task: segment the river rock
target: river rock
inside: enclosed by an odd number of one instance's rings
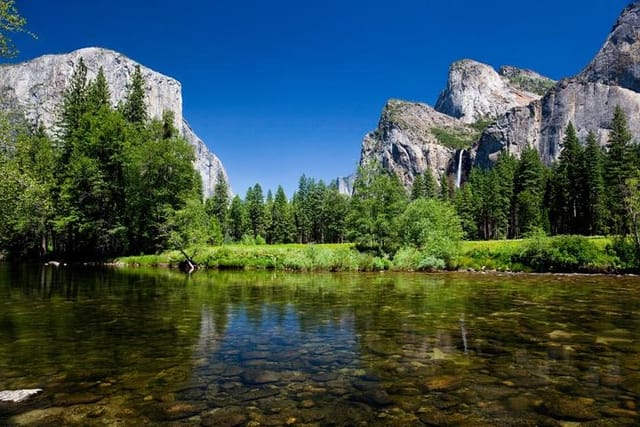
[[[242,378],[245,384],[252,385],[259,385],[277,382],[281,380],[281,376],[276,372],[272,371],[254,370],[247,370],[242,374]]]
[[[206,405],[198,402],[170,402],[172,403],[163,404],[160,408],[160,414],[164,420],[177,420],[187,418],[200,413],[206,409]]]
[[[247,421],[247,417],[243,412],[242,408],[233,406],[215,409],[202,414],[201,421],[201,425],[205,427],[234,427],[242,425]]]
[[[570,398],[559,396],[556,398],[547,400],[537,409],[540,411],[557,419],[573,421],[586,421],[598,419],[600,416],[599,412],[593,407],[594,400],[589,398]]]
[[[42,392],[42,389],[23,389],[21,390],[8,390],[0,391],[0,402],[11,403],[19,403],[24,401],[32,397],[37,395]]]

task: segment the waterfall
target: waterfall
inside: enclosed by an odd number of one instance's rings
[[[457,167],[456,184],[456,188],[460,188],[462,175],[462,165],[464,149],[461,149],[459,153],[458,163]]]

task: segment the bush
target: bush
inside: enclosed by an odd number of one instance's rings
[[[412,255],[421,259],[414,266],[422,265],[426,268],[430,265],[450,265],[453,259],[460,254],[460,245],[463,234],[460,220],[453,206],[449,203],[434,199],[418,199],[411,203],[399,219],[399,228],[405,247],[417,248],[421,255]],[[407,252],[400,257],[408,256]]]
[[[513,262],[520,263],[531,268],[537,272],[575,272],[592,270],[597,267],[602,254],[594,244],[587,238],[583,236],[560,236],[553,238],[547,238],[539,235],[531,236],[529,241],[521,252],[512,257]]]

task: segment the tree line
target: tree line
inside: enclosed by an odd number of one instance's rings
[[[167,111],[161,119],[149,119],[145,104],[145,83],[139,66],[133,74],[124,100],[114,107],[110,102],[110,90],[102,69],[89,81],[85,64],[80,59],[63,98],[55,131],[50,137],[43,129],[32,129],[19,111],[7,105],[0,117],[0,172],[4,178],[0,184],[0,250],[13,256],[58,256],[75,259],[101,259],[128,254],[155,253],[174,248],[219,244],[354,243],[359,250],[381,256],[417,257],[414,263],[437,266],[452,256],[459,239],[494,239],[517,238],[542,230],[548,234],[634,234],[639,247],[640,196],[638,191],[640,147],[634,143],[624,113],[617,107],[612,121],[607,149],[600,148],[592,132],[582,145],[572,124],[567,127],[558,161],[551,167],[544,166],[536,149],[526,148],[519,159],[503,153],[491,169],[473,168],[461,189],[450,188],[445,177],[439,183],[429,172],[416,176],[411,190],[407,192],[396,175],[373,163],[359,169],[351,197],[339,193],[336,182],[329,184],[303,175],[290,200],[280,185],[273,194],[255,183],[245,194],[232,196],[224,175],[220,172],[212,197],[203,201],[200,178],[193,166],[194,150],[175,128],[173,114]]]
[[[494,167],[489,169],[473,168],[465,185],[451,195],[468,239],[492,239],[519,238],[539,229],[551,235],[626,235],[634,229],[630,212],[632,197],[638,190],[634,182],[640,172],[640,145],[636,144],[629,130],[626,117],[621,108],[617,107],[612,118],[607,148],[600,147],[595,134],[590,132],[582,145],[572,123],[567,125],[558,160],[551,166],[543,165],[538,152],[530,147],[523,150],[519,160],[505,153],[501,154]]]

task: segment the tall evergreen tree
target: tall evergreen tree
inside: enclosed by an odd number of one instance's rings
[[[245,199],[251,232],[254,238],[265,237],[265,221],[264,196],[262,188],[257,182],[253,187],[248,189],[247,194]]]
[[[585,232],[590,235],[603,234],[606,230],[606,219],[605,188],[603,174],[603,154],[601,149],[598,145],[595,134],[591,131],[587,137],[584,155],[584,185],[583,189],[584,193],[583,197],[585,210],[585,222],[587,225]]]
[[[224,234],[225,234],[226,230],[230,200],[229,193],[229,187],[222,171],[219,171],[217,176],[213,194],[211,198],[207,199],[205,206],[208,215],[216,218]]]
[[[110,98],[111,96],[109,86],[102,67],[100,67],[97,75],[94,81],[89,84],[87,88],[87,109],[91,112],[96,112],[102,108],[110,107]]]
[[[625,219],[626,213],[623,199],[620,195],[624,193],[625,186],[625,182],[633,176],[635,159],[635,155],[632,144],[632,136],[628,128],[626,116],[620,106],[616,106],[611,124],[611,131],[609,137],[608,152],[605,158],[604,171],[605,185],[605,189],[607,196],[607,207],[610,214],[611,232],[618,234],[626,234],[629,228]]]
[[[531,147],[527,147],[523,151],[514,176],[514,194],[512,220],[512,237],[520,237],[527,232],[544,225],[543,210],[543,201],[545,185],[545,176],[544,167],[542,163],[538,151]]]
[[[122,113],[128,122],[136,124],[143,124],[147,121],[148,117],[145,100],[145,81],[139,65],[137,65],[133,74],[132,79],[128,87],[128,92],[124,102],[121,106]]]
[[[272,243],[276,244],[283,243],[291,243],[294,235],[294,226],[288,201],[285,193],[282,187],[280,185],[276,192],[275,198],[272,205],[271,212],[271,223],[270,232]]]
[[[231,239],[237,242],[241,241],[244,235],[250,233],[249,221],[246,207],[241,198],[237,194],[232,200],[229,211],[228,225],[228,229]]]
[[[61,137],[65,144],[65,151],[67,155],[70,150],[71,140],[73,133],[79,129],[80,119],[87,110],[87,68],[82,58],[80,58],[74,69],[69,86],[65,90],[63,95],[61,119],[59,125],[62,131]]]
[[[560,234],[579,234],[584,232],[586,228],[584,217],[584,204],[583,200],[584,176],[583,151],[573,124],[569,123],[566,130],[562,148],[552,179],[553,200],[550,208],[554,232]]]
[[[325,238],[324,242],[331,243],[343,243],[346,238],[346,220],[349,210],[349,197],[340,193],[336,184],[334,183],[327,187],[322,205],[322,211],[323,221],[325,225]]]

